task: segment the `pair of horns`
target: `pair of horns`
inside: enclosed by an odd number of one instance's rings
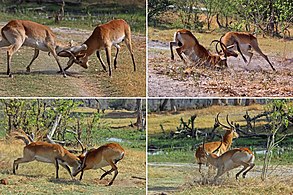
[[[87,50],[87,48],[88,48],[86,44],[83,44],[79,46],[74,46],[67,49],[65,49],[59,52],[57,55],[63,57],[70,57],[75,63],[79,63],[78,62],[76,58],[76,54],[77,54],[82,51]]]
[[[229,120],[228,115],[227,113],[226,120],[227,122],[230,127],[227,126],[221,123],[220,122],[218,118],[220,113],[218,113],[216,119],[215,117],[215,122],[220,124],[222,126],[228,129],[233,128],[234,128],[234,126]]]

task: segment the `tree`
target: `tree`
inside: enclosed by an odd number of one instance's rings
[[[292,117],[293,113],[293,107],[289,100],[274,100],[268,105],[268,109],[272,111],[270,115],[269,114],[271,121],[269,124],[271,128],[271,134],[268,136],[267,141],[267,146],[263,165],[261,179],[264,180],[267,178],[268,172],[268,167],[269,167],[272,156],[272,152],[278,145],[286,136],[286,134],[281,136],[280,131],[282,126],[283,126],[287,127],[289,123],[289,118]]]
[[[215,17],[217,6],[218,8],[218,2],[220,1],[216,0],[201,0],[199,1],[203,4],[204,8],[203,12],[206,16],[206,18],[208,30],[210,30],[211,24],[213,17],[214,15]]]
[[[142,128],[143,123],[142,121],[143,117],[142,112],[142,99],[137,99],[136,102],[137,120],[136,123],[137,124],[137,128],[138,130]]]
[[[149,0],[148,3],[148,19],[154,21],[154,26],[156,26],[156,17],[162,13],[168,10],[168,6],[172,5],[172,0]]]

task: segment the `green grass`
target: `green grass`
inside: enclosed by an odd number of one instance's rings
[[[46,25],[61,26],[71,27],[75,28],[77,27],[84,29],[91,29],[98,24],[104,23],[114,18],[119,19],[117,18],[125,19],[131,25],[132,31],[145,35],[146,29],[146,25],[145,6],[143,6],[144,1],[140,1],[130,4],[129,2],[125,1],[115,3],[107,2],[103,2],[102,4],[95,2],[90,3],[83,1],[82,6],[77,6],[65,5],[65,19],[58,24],[59,25],[54,24],[54,18],[49,18],[54,16],[55,12],[59,10],[61,6],[54,4],[46,4],[46,3],[39,5],[35,3],[24,3],[20,5],[16,6],[16,13],[1,12],[0,17],[0,21],[6,21],[19,18],[23,19],[30,20],[41,23]],[[41,12],[37,13],[32,11],[29,11],[28,8],[42,7],[43,5],[45,13]],[[12,6],[10,3],[2,5],[2,9],[4,10],[8,7]],[[94,5],[88,6],[93,3],[95,3]]]
[[[199,144],[203,142],[202,137],[198,140],[191,138],[192,137],[178,138],[170,137],[170,130],[176,131],[176,127],[179,127],[181,117],[183,117],[184,121],[188,121],[191,115],[197,114],[197,117],[195,121],[195,127],[204,132],[210,132],[214,124],[214,118],[218,112],[221,112],[219,119],[222,123],[226,124],[225,116],[229,113],[229,119],[240,124],[242,131],[246,129],[245,125],[246,123],[243,117],[247,109],[251,117],[263,112],[265,107],[266,106],[252,105],[247,107],[239,106],[214,106],[202,109],[197,109],[184,111],[174,114],[166,112],[160,113],[152,113],[148,115],[148,126],[149,130],[148,133],[149,137],[148,142],[148,146],[155,146],[164,152],[153,155],[149,155],[149,162],[162,162],[185,163],[195,163],[194,153]],[[286,148],[285,152],[279,157],[276,152],[272,159],[272,164],[289,165],[293,163],[292,138],[287,136],[278,146]],[[239,147],[248,147],[253,151],[265,147],[267,140],[263,138],[247,138],[239,137],[241,138],[234,139],[232,147],[236,148]],[[263,121],[259,121],[255,123],[258,133],[263,132],[263,125],[268,122]],[[263,155],[256,155],[256,164],[261,164],[263,160]],[[166,133],[163,134],[159,124],[163,125]],[[224,131],[219,128],[218,132],[223,135]],[[287,133],[293,131],[290,127]],[[278,138],[280,138],[280,134]]]
[[[75,44],[79,44],[85,41],[90,35],[97,24],[105,23],[113,19],[125,19],[131,27],[132,32],[132,41],[137,71],[133,72],[133,67],[130,55],[124,43],[121,44],[121,49],[118,59],[117,70],[112,71],[113,75],[111,79],[103,70],[95,54],[90,57],[90,67],[86,70],[75,64],[69,71],[69,77],[64,79],[61,74],[56,73],[59,69],[53,57],[41,52],[39,58],[33,63],[31,73],[26,74],[25,69],[34,54],[32,48],[22,48],[13,56],[11,70],[14,75],[14,79],[7,78],[6,73],[6,51],[3,47],[0,51],[2,58],[0,60],[0,89],[0,95],[11,97],[30,97],[34,96],[41,97],[123,97],[146,97],[146,40],[145,42],[146,31],[145,0],[132,3],[129,1],[109,1],[98,3],[95,1],[85,1],[79,6],[65,5],[65,19],[58,24],[55,25],[53,16],[55,11],[60,9],[60,6],[55,4],[44,4],[26,3],[16,6],[16,13],[5,12],[5,8],[11,6],[9,3],[0,8],[3,10],[0,14],[0,21],[3,25],[11,19],[22,19],[31,20],[48,26],[55,29],[59,41],[65,43],[74,40]],[[37,13],[26,9],[44,6],[45,13]],[[60,59],[62,67],[66,67],[67,59]],[[73,28],[66,31],[60,31],[60,27],[66,27]],[[105,52],[102,52],[102,57],[106,63]],[[114,48],[111,55],[114,56]],[[81,34],[81,29],[84,29]]]
[[[13,160],[22,156],[23,143],[12,139],[5,140],[1,139],[0,144],[0,179],[4,178],[8,179],[8,185],[0,185],[0,194],[57,194],[142,194],[146,194],[146,184],[144,179],[138,179],[134,177],[145,178],[146,162],[146,157],[145,153],[146,145],[146,137],[145,132],[138,131],[134,128],[127,127],[116,129],[109,127],[120,124],[121,126],[128,125],[130,121],[135,121],[135,116],[133,112],[119,111],[112,111],[106,110],[105,116],[100,119],[101,123],[91,129],[91,143],[85,144],[85,129],[82,129],[82,140],[87,149],[96,148],[106,143],[113,142],[118,142],[126,151],[125,157],[117,164],[119,173],[112,187],[104,186],[110,182],[113,174],[100,181],[99,178],[104,173],[100,170],[89,170],[85,172],[82,181],[72,181],[66,170],[60,167],[59,174],[60,179],[55,179],[55,168],[53,164],[37,162],[32,162],[20,165],[16,175],[12,175],[12,166]],[[92,115],[97,110],[83,107],[74,110],[74,112]],[[65,139],[70,140],[74,143],[77,143],[71,134],[66,134]],[[110,138],[122,139],[120,141],[109,141]],[[70,125],[76,124],[72,119]],[[82,123],[89,119],[87,116]],[[72,146],[64,146],[67,148],[72,148]],[[0,130],[1,135],[4,131]],[[104,168],[108,170],[109,166]],[[79,147],[74,149],[80,150]],[[115,117],[111,117],[116,113]]]
[[[6,76],[6,49],[1,48],[0,53],[2,57],[0,59],[0,95],[8,97],[84,97],[138,97],[144,97],[146,94],[146,55],[145,48],[146,46],[145,37],[133,34],[132,39],[133,39],[134,55],[137,68],[136,72],[133,71],[133,67],[130,55],[124,43],[121,44],[121,51],[118,58],[117,70],[113,70],[111,79],[106,71],[104,72],[95,55],[90,56],[89,69],[84,69],[75,64],[68,72],[69,77],[65,78],[56,72],[59,70],[56,62],[52,56],[48,56],[47,53],[41,52],[39,56],[32,65],[32,69],[30,73],[25,73],[25,68],[29,63],[33,54],[33,48],[22,47],[12,58],[11,72],[15,77],[11,79]],[[78,43],[84,42],[91,32],[87,30],[85,34],[76,33],[80,31],[66,33],[64,32],[58,32],[58,37],[60,41],[66,42],[73,40]],[[64,67],[68,60],[63,58],[59,58],[62,66]],[[102,52],[102,57],[105,58],[105,52]],[[112,50],[114,57],[114,47]]]

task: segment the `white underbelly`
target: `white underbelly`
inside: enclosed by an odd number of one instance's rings
[[[30,38],[26,38],[23,44],[23,46],[26,46],[36,48],[43,51],[49,51],[47,46],[43,41],[39,40],[32,39]]]
[[[117,44],[123,41],[125,37],[125,35],[122,36],[112,41],[112,44]]]
[[[96,169],[107,166],[110,164],[105,160],[104,159],[102,160],[98,163],[93,166],[93,169]]]
[[[47,158],[43,156],[37,156],[36,154],[35,158],[36,160],[41,162],[52,163],[52,160]]]

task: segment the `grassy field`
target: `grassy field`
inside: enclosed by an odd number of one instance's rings
[[[145,194],[146,190],[146,183],[144,179],[137,179],[146,177],[146,160],[145,149],[146,145],[145,138],[145,132],[138,131],[134,128],[128,127],[130,121],[134,122],[136,116],[133,112],[119,111],[106,111],[105,115],[101,120],[101,124],[108,128],[102,128],[92,132],[92,146],[88,146],[87,149],[96,148],[103,144],[111,142],[110,140],[119,140],[120,145],[125,149],[126,153],[124,158],[118,164],[119,174],[111,187],[106,186],[110,181],[113,175],[107,176],[104,180],[99,180],[100,176],[104,173],[100,170],[89,170],[85,172],[82,181],[76,180],[80,177],[78,176],[72,181],[66,170],[61,167],[59,171],[59,179],[55,179],[55,168],[53,164],[48,164],[35,161],[25,164],[20,165],[16,175],[12,175],[12,165],[14,160],[22,156],[22,152],[24,145],[21,141],[16,141],[12,139],[6,139],[2,138],[0,141],[0,179],[8,179],[8,185],[0,185],[0,193],[3,194],[64,194]],[[116,127],[118,126],[125,126],[127,127],[116,129],[110,127]],[[90,109],[83,109],[84,112],[90,112]],[[82,112],[80,109],[78,112]],[[109,167],[104,168],[109,169]]]
[[[279,167],[274,173],[270,175],[266,181],[262,181],[260,178],[260,168],[256,167],[247,174],[247,178],[236,181],[235,178],[236,171],[231,171],[229,178],[225,175],[221,177],[221,180],[216,184],[211,183],[212,177],[208,178],[209,183],[206,183],[201,177],[198,171],[197,165],[191,164],[178,164],[180,163],[172,164],[153,164],[148,167],[148,174],[149,178],[148,183],[148,194],[188,194],[227,195],[225,194],[233,195],[237,194],[242,195],[267,195],[290,194],[293,192],[292,181],[292,175],[288,172],[292,170],[292,165],[290,166]],[[206,166],[203,171],[207,171]]]
[[[55,168],[53,164],[49,164],[38,162],[32,162],[20,165],[16,175],[12,175],[12,165],[14,160],[22,155],[23,144],[16,144],[6,143],[2,141],[0,145],[1,150],[0,155],[1,168],[0,177],[1,179],[5,178],[8,179],[8,185],[0,185],[0,194],[45,194],[49,193],[56,194],[54,193],[63,194],[111,194],[145,194],[145,180],[137,179],[133,178],[133,176],[145,178],[145,151],[126,147],[121,143],[126,152],[125,158],[118,164],[119,173],[112,187],[106,187],[113,175],[111,175],[103,180],[99,180],[99,178],[104,172],[100,170],[89,170],[84,173],[83,181],[76,180],[72,180],[65,169],[61,168],[59,174],[60,179],[55,179]]]
[[[277,72],[272,71],[269,65],[261,56],[254,52],[251,63],[247,66],[240,57],[237,58],[229,57],[227,62],[229,67],[221,70],[199,66],[195,66],[194,62],[189,62],[185,65],[175,51],[175,61],[171,60],[169,42],[173,41],[174,33],[179,29],[161,29],[149,27],[148,55],[149,67],[149,96],[174,97],[183,97],[187,96],[191,97],[206,96],[220,97],[227,96],[251,96],[255,97],[288,96],[292,95],[292,75],[291,71],[293,51],[293,44],[292,40],[287,40],[258,36],[259,46],[272,62]],[[213,32],[205,33],[199,33],[193,32],[199,42],[213,53],[216,53],[215,49],[215,45],[210,45],[211,41],[215,39],[219,39],[224,33]]]
[[[6,48],[0,48],[0,57],[0,96],[16,97],[20,96],[25,97],[35,96],[36,97],[103,97],[144,97],[146,94],[146,66],[145,7],[141,6],[142,0],[135,4],[131,10],[127,8],[129,1],[119,4],[111,2],[102,5],[98,5],[96,10],[88,10],[87,6],[95,2],[88,1],[82,4],[82,8],[78,14],[79,18],[71,18],[70,14],[75,14],[74,10],[64,10],[67,14],[64,21],[59,24],[53,24],[54,20],[48,16],[53,13],[49,8],[46,13],[39,16],[35,12],[22,11],[27,9],[25,6],[30,7],[35,7],[40,5],[26,4],[18,9],[21,10],[14,14],[4,12],[0,14],[0,27],[3,27],[10,19],[27,19],[47,25],[51,27],[60,42],[67,43],[73,39],[75,45],[83,43],[91,34],[96,25],[106,22],[114,18],[121,18],[126,20],[130,25],[132,29],[132,42],[134,50],[134,56],[137,68],[136,72],[133,71],[133,67],[130,55],[124,43],[121,44],[121,49],[118,58],[117,70],[113,70],[113,75],[111,79],[108,75],[108,73],[104,72],[96,56],[92,55],[89,62],[90,66],[87,70],[75,65],[68,71],[68,77],[64,78],[56,72],[59,70],[57,64],[52,56],[48,56],[47,53],[40,52],[40,56],[36,60],[32,66],[31,73],[26,73],[25,68],[30,61],[33,55],[33,48],[22,47],[13,57],[12,60],[11,71],[15,78],[11,79],[6,76]],[[60,58],[61,64],[64,68],[68,59]],[[123,9],[118,12],[111,11],[114,6]],[[105,53],[103,50],[101,56],[105,60]],[[98,8],[105,9],[101,13]],[[111,55],[114,56],[114,48]],[[109,11],[105,14],[107,7]]]
[[[292,184],[285,182],[292,178],[293,163],[292,138],[285,139],[279,146],[289,148],[279,156],[277,151],[275,151],[271,161],[271,165],[268,170],[270,174],[266,182],[261,180],[261,172],[264,156],[263,154],[255,154],[256,158],[255,162],[256,166],[248,175],[246,179],[240,179],[240,181],[235,181],[235,175],[240,169],[236,169],[230,172],[230,177],[222,176],[220,182],[216,183],[212,182],[215,172],[211,175],[207,175],[207,169],[204,165],[204,178],[198,171],[198,166],[194,157],[195,150],[198,144],[202,142],[202,138],[195,140],[190,137],[178,138],[171,138],[169,135],[170,131],[176,131],[176,127],[180,125],[180,117],[187,121],[192,115],[197,114],[195,121],[195,127],[204,132],[210,132],[214,124],[214,119],[218,112],[221,112],[219,119],[222,123],[226,124],[225,118],[228,113],[230,121],[239,123],[242,129],[245,129],[246,122],[243,117],[245,111],[249,111],[249,116],[254,116],[263,112],[266,106],[261,105],[252,105],[247,107],[239,106],[214,106],[207,108],[182,111],[175,113],[170,112],[154,113],[148,114],[148,147],[158,148],[153,152],[148,151],[148,194],[157,194],[161,193],[174,194],[280,194],[288,194],[293,192]],[[253,151],[262,150],[267,140],[259,138],[240,138],[234,139],[232,147],[248,147]],[[262,120],[254,124],[260,129],[266,122]],[[165,133],[162,132],[160,124],[164,126]],[[219,134],[224,134],[224,132],[218,129]]]

